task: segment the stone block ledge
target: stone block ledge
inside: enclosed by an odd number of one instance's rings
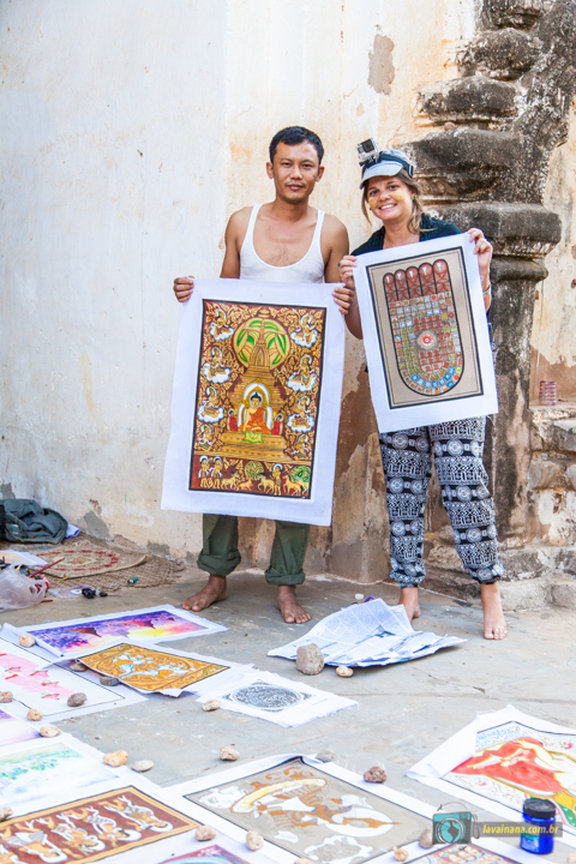
[[[561,406],[531,406],[533,430],[532,439],[533,450],[550,451],[559,453],[576,454],[576,406],[572,405]]]
[[[501,551],[500,557],[505,568],[505,574],[500,583],[504,608],[509,611],[516,611],[542,608],[555,605],[571,607],[572,602],[576,603],[576,547],[570,548],[537,544]],[[443,595],[469,602],[477,601],[480,593],[478,584],[463,571],[455,549],[442,544],[431,548],[426,560],[427,577],[421,586]]]
[[[559,215],[538,204],[531,204],[523,202],[511,202],[480,201],[465,203],[445,209],[446,218],[453,218],[464,222],[469,226],[478,225],[483,229],[489,238],[496,238],[503,244],[504,250],[514,242],[522,245],[522,253],[534,257],[544,255],[561,240],[562,224]]]

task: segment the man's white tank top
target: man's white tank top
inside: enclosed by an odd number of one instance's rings
[[[259,257],[255,251],[253,239],[254,227],[261,204],[253,206],[244,240],[240,252],[240,278],[261,281],[294,282],[324,282],[324,263],[321,247],[321,233],[324,216],[324,211],[318,210],[317,222],[310,246],[305,255],[299,260],[289,266],[276,266],[268,264]]]

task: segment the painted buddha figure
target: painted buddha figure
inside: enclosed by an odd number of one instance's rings
[[[226,428],[222,433],[221,441],[226,455],[243,458],[269,458],[277,463],[287,443],[283,437],[284,416],[280,410],[284,397],[278,384],[276,371],[290,353],[290,342],[288,334],[279,321],[257,315],[249,318],[235,330],[231,346],[244,369],[235,379],[227,392],[228,410]]]
[[[260,392],[256,390],[250,394],[248,402],[243,413],[243,421],[240,429],[244,431],[267,433],[271,431],[266,422],[266,411],[263,405],[263,399]]]

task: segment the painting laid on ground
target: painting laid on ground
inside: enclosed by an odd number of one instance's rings
[[[128,612],[57,621],[19,629],[34,636],[38,645],[59,656],[72,656],[108,645],[124,638],[153,643],[169,641],[223,631],[225,627],[173,606],[167,605],[134,610]]]
[[[131,785],[118,789],[32,812],[20,817],[3,821],[0,842],[0,853],[8,861],[16,861],[20,864],[35,864],[39,861],[85,864],[188,831],[201,824]]]
[[[563,825],[563,842],[576,846],[576,731],[526,715],[509,706],[501,711],[480,716],[410,770],[408,775],[451,794],[512,819],[517,819],[527,798],[534,797],[549,799],[556,805],[557,821]]]
[[[5,746],[15,745],[26,741],[33,740],[40,737],[39,730],[31,724],[19,718],[12,716],[5,711],[0,709],[0,749]]]
[[[430,851],[420,857],[410,860],[416,864],[513,864],[518,861],[525,861],[529,860],[527,855],[520,852],[516,849],[511,848],[504,853],[496,852],[476,844],[461,843],[447,845]]]
[[[200,860],[200,864],[248,864],[247,858],[241,858],[219,845],[209,845],[211,846],[195,850],[181,856],[168,858],[163,864],[189,864],[194,863]]]
[[[96,681],[89,681],[68,670],[52,664],[30,651],[0,638],[0,690],[12,692],[13,700],[9,704],[11,714],[24,717],[29,709],[39,710],[45,719],[54,722],[76,715],[118,707],[135,702],[128,693],[104,687]],[[68,699],[81,690],[87,698],[81,707],[70,707]]]
[[[199,698],[204,702],[217,697],[221,709],[234,711],[267,720],[285,727],[297,726],[356,704],[353,700],[270,673],[255,669],[250,669],[238,676],[233,686],[216,688],[207,696]]]
[[[105,784],[118,774],[117,770],[103,763],[101,753],[83,744],[72,737],[64,735],[55,741],[43,738],[17,747],[0,747],[0,807],[10,807],[13,813],[19,814],[44,801],[54,800],[56,795],[75,790],[77,794],[95,791],[93,787]]]
[[[240,297],[237,280],[197,281],[191,300],[184,306],[177,353],[172,410],[172,425],[165,470],[162,506],[168,509],[267,517],[329,525],[330,521],[343,363],[343,322],[331,296],[330,285],[290,285],[290,289],[276,284],[242,281]]]
[[[386,432],[495,413],[498,409],[492,354],[477,265],[468,235],[456,235],[362,255],[358,258],[356,283],[367,355],[372,397],[380,431]]]
[[[171,788],[171,793],[179,794],[246,830],[256,830],[268,841],[295,855],[318,861],[337,861],[341,864],[357,864],[374,859],[394,847],[416,839],[430,823],[427,806],[389,789],[379,794],[368,789],[362,778],[336,766],[316,763],[306,757],[278,758],[262,761],[264,768],[254,765],[197,781]]]
[[[232,677],[237,674],[238,664],[219,662],[215,659],[172,650],[150,647],[133,643],[120,642],[93,653],[82,655],[81,660],[87,667],[102,676],[112,677],[141,692],[148,693],[160,692],[167,695],[178,696],[182,690],[196,686],[213,676],[232,670]]]

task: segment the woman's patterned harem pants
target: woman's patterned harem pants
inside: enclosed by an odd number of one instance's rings
[[[482,460],[485,430],[485,417],[443,423],[380,435],[380,445],[386,483],[386,494],[390,525],[391,578],[405,586],[417,586],[425,577],[423,557],[424,539],[424,515],[432,465],[432,456],[441,487],[443,502],[452,524],[457,550],[464,566],[472,578],[483,584],[494,583],[504,572],[497,555],[497,538],[494,509],[487,483],[488,479]]]

